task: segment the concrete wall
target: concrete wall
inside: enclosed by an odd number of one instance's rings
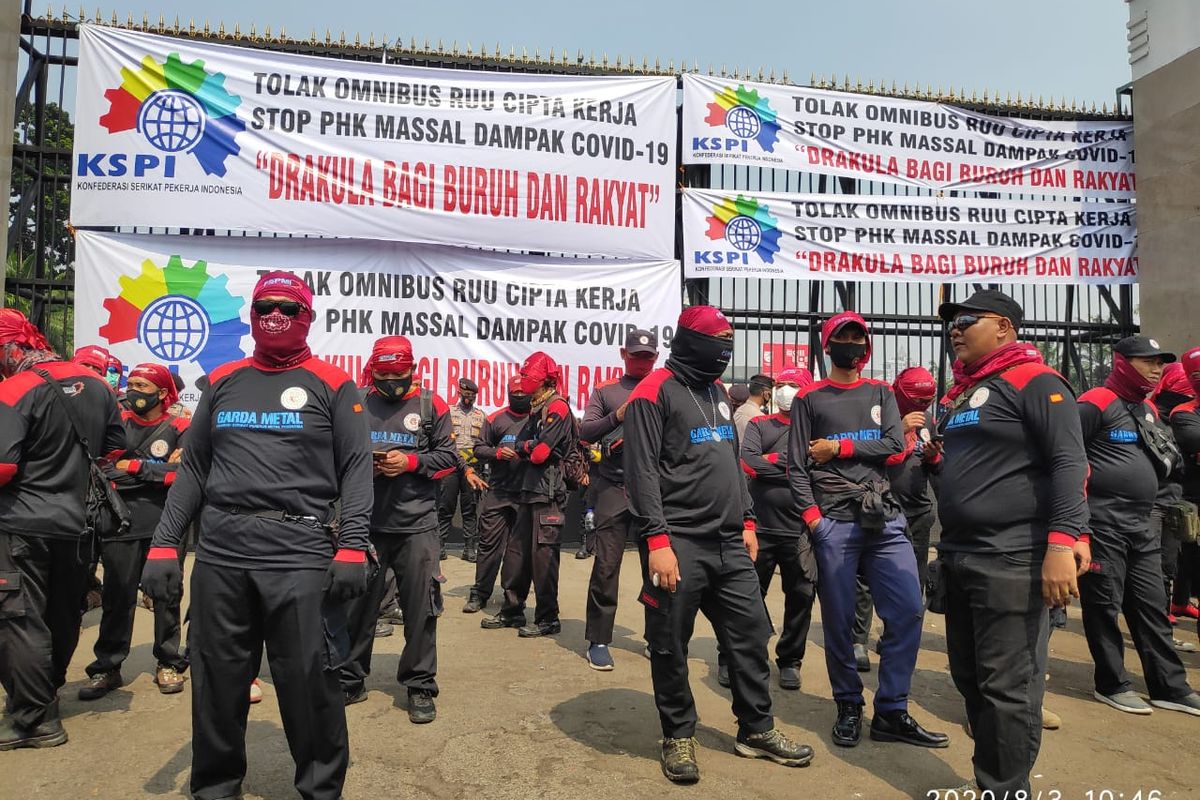
[[[1140,315],[1143,331],[1160,339],[1165,345],[1179,350],[1200,344],[1200,49],[1193,50],[1134,82],[1133,95],[1138,191],[1139,262],[1141,273],[1141,300]]]
[[[1130,21],[1127,25],[1128,50],[1133,79],[1138,80],[1200,46],[1200,4],[1194,0],[1128,0]]]
[[[14,124],[15,96],[18,80],[17,76],[20,23],[20,0],[0,0],[0,194],[4,199],[4,206],[6,210],[11,188],[12,151],[12,132]],[[0,228],[0,286],[3,286],[6,263],[7,245],[7,213]],[[0,306],[4,305],[4,294],[0,291]]]

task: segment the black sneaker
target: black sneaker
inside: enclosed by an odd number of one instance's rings
[[[394,628],[392,624],[386,623],[382,621],[377,621],[374,629],[373,636],[375,638],[383,638],[392,636],[394,632]]]
[[[866,647],[862,644],[855,644],[853,647],[856,669],[859,672],[871,672],[871,665]]]
[[[351,689],[347,689],[343,687],[344,704],[348,706],[366,701],[369,697],[364,685],[361,684]]]
[[[103,697],[112,691],[123,686],[123,680],[119,670],[111,670],[90,677],[87,683],[79,689],[78,699],[82,701],[93,701]]]
[[[928,748],[943,748],[948,747],[949,738],[946,734],[927,731],[921,726],[905,711],[876,713],[873,718],[870,730],[870,738],[875,741],[888,742],[900,742]]]
[[[554,620],[540,623],[536,622],[532,624],[521,627],[518,632],[518,636],[522,638],[533,638],[552,635],[555,635],[561,632],[561,624],[559,620]]]
[[[481,611],[485,604],[478,597],[472,596],[462,608],[462,613],[477,613]]]
[[[468,547],[463,550],[462,559],[469,563],[477,563],[477,550],[473,547]]]
[[[778,681],[781,689],[792,691],[796,691],[801,688],[802,682],[798,665],[794,666],[780,666]]]
[[[0,721],[0,752],[24,748],[45,748],[57,746],[67,742],[68,736],[57,715],[31,728],[19,727],[10,716]]]
[[[813,755],[813,748],[792,741],[777,728],[765,732],[753,734],[738,734],[735,744],[735,752],[740,756],[750,758],[766,758],[784,766],[797,767],[807,766],[811,762]]]
[[[433,722],[436,718],[436,708],[432,694],[423,690],[409,690],[408,695],[408,714],[410,722],[414,724],[425,724]]]
[[[675,783],[686,784],[696,783],[699,779],[699,771],[696,759],[696,746],[694,738],[666,738],[662,739],[660,761],[662,772],[667,779]]]
[[[728,666],[725,664],[718,664],[717,681],[720,687],[726,688],[730,688],[731,685]]]
[[[832,739],[835,744],[844,747],[854,747],[858,745],[861,739],[862,713],[862,706],[856,703],[845,701],[837,701],[838,716],[832,731]]]
[[[575,554],[575,558],[579,560],[587,559],[592,556],[592,552],[583,544],[581,544],[580,548]]]
[[[377,621],[393,625],[403,626],[404,622],[403,612],[397,606],[390,606],[378,619]]]
[[[509,617],[502,614],[497,614],[493,616],[484,618],[480,624],[481,628],[488,629],[519,628],[523,628],[526,624],[526,619],[524,615],[513,617]]]

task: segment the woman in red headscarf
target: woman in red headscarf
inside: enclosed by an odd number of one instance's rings
[[[126,436],[126,451],[108,472],[130,510],[131,520],[127,534],[102,540],[100,557],[104,567],[102,613],[98,638],[94,648],[95,660],[85,668],[89,681],[79,690],[79,700],[96,700],[124,684],[121,667],[130,650],[139,581],[154,530],[160,520],[167,493],[177,474],[179,454],[188,425],[187,420],[166,411],[178,398],[172,374],[161,364],[142,363],[130,371],[122,420]],[[154,629],[155,683],[163,695],[182,691],[187,661],[180,651],[180,604],[178,600],[154,605]]]

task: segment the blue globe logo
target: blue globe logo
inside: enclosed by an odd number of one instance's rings
[[[762,237],[761,226],[754,220],[744,215],[735,217],[728,223],[725,233],[725,238],[736,248],[743,251],[751,251],[758,247]]]
[[[204,131],[206,116],[200,102],[188,93],[176,90],[162,90],[152,93],[142,104],[138,113],[138,128],[153,146],[165,152],[173,153],[191,149],[200,139]]]
[[[204,348],[209,336],[210,324],[206,311],[192,299],[178,295],[168,295],[154,301],[146,307],[138,321],[138,338],[158,359],[168,362],[179,362],[191,359]]]
[[[726,116],[726,125],[731,132],[744,139],[750,139],[757,136],[761,128],[761,122],[757,113],[747,107],[739,105],[731,109]]]

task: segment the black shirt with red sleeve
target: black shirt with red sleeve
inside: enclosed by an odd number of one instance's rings
[[[550,502],[565,500],[566,488],[558,466],[572,447],[578,446],[576,423],[569,406],[562,397],[555,395],[548,399],[542,409],[535,408],[525,420],[514,448],[519,457],[519,493],[521,502]]]
[[[787,451],[791,418],[783,412],[770,415],[759,415],[747,424],[744,439],[741,443],[741,460],[743,470],[749,478],[748,487],[757,523],[757,531],[763,535],[798,537],[806,530],[799,508],[793,500],[787,477]]]
[[[528,420],[529,414],[518,414],[505,407],[489,416],[482,427],[479,439],[474,448],[475,458],[490,463],[489,491],[501,496],[514,497],[520,492],[521,466],[519,461],[498,459],[496,455],[498,449],[504,447],[515,450],[518,437]]]
[[[1195,399],[1182,404],[1173,409],[1170,415],[1171,427],[1184,458],[1182,489],[1183,498],[1194,503],[1200,503],[1200,406]]]
[[[454,428],[447,404],[434,393],[432,397],[433,432],[431,440],[426,443],[422,428],[421,388],[415,385],[403,399],[393,402],[385,398],[373,388],[368,390],[363,400],[369,432],[370,449],[374,452],[401,451],[407,456],[408,470],[395,477],[376,474],[374,480],[374,502],[370,525],[372,533],[409,534],[433,530],[437,528],[438,481],[456,471],[460,458],[452,435]]]
[[[791,435],[788,449],[789,481],[793,497],[806,523],[824,516],[841,521],[857,520],[860,501],[842,490],[830,491],[822,487],[837,479],[860,486],[870,482],[887,483],[886,460],[904,449],[901,420],[892,388],[887,382],[861,378],[853,383],[841,384],[824,379],[801,389],[793,401],[791,412]],[[809,460],[809,442],[821,438],[838,441],[838,454],[826,464],[818,465]],[[889,503],[888,518],[894,518],[901,512],[898,503]]]
[[[669,369],[659,368],[642,380],[632,394],[625,416],[625,487],[636,530],[654,546],[663,540],[654,538],[662,535],[728,539],[739,538],[744,528],[755,528],[753,507],[739,463],[738,442],[727,392],[719,382],[695,390],[680,382]]]
[[[961,403],[947,412],[940,427],[944,435],[943,465],[937,483],[938,514],[944,528],[938,547],[943,552],[1002,553],[1044,551],[1048,541],[1070,545],[1089,527],[1085,492],[1087,465],[1078,409],[1071,388],[1057,372],[1039,362],[1017,365],[963,393]]]
[[[85,528],[85,496],[90,468],[67,413],[51,394],[56,391],[75,410],[92,458],[117,458],[125,446],[125,433],[120,419],[116,398],[108,384],[88,368],[71,362],[46,361],[0,382],[0,533],[67,539],[81,538]],[[33,370],[42,370],[64,385],[60,388],[47,382]]]
[[[580,430],[580,437],[583,441],[595,444],[623,425],[617,418],[617,410],[627,401],[640,380],[626,375],[618,380],[599,386],[592,393],[585,411]],[[610,456],[605,456],[596,464],[590,469],[612,484],[620,486],[624,484],[623,463],[623,446]]]
[[[1090,472],[1087,483],[1087,501],[1092,529],[1116,533],[1145,533],[1148,529],[1150,513],[1159,488],[1157,472],[1142,444],[1138,427],[1133,418],[1134,413],[1144,416],[1153,424],[1158,414],[1149,402],[1127,403],[1107,387],[1098,387],[1084,393],[1079,399],[1081,426]]]
[[[200,514],[200,533],[195,557],[201,562],[236,568],[295,569],[327,569],[337,547],[364,551],[369,547],[368,528],[373,502],[372,460],[366,418],[359,389],[344,371],[312,357],[294,368],[267,371],[248,359],[223,365],[210,374],[211,386],[203,394],[191,422],[182,465],[153,538],[152,547],[175,547],[195,515]],[[339,538],[335,543],[328,528],[340,497]],[[291,518],[279,521],[261,515],[285,513]]]
[[[150,539],[161,517],[168,491],[177,476],[178,463],[169,462],[171,454],[183,447],[189,420],[181,416],[165,415],[153,421],[146,421],[131,411],[123,410],[121,416],[126,436],[126,449],[121,459],[129,462],[125,471],[117,470],[115,464],[109,465],[106,470],[128,507],[131,515],[129,532],[120,538],[124,540]]]

